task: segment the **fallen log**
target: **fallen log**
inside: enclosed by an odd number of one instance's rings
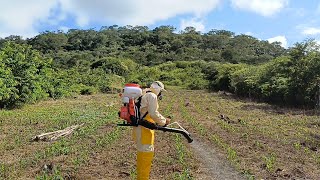
[[[66,136],[72,134],[73,131],[79,128],[84,125],[84,123],[79,125],[74,125],[66,128],[62,130],[59,130],[51,132],[45,133],[32,137],[31,139],[32,143],[34,141],[54,141],[58,139],[59,137]]]

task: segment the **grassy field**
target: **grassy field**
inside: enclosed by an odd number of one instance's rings
[[[0,110],[0,179],[135,179],[135,146],[131,139],[131,129],[115,126],[121,122],[116,115],[120,104],[119,95],[102,94],[80,97],[69,99],[45,101],[14,110]],[[318,117],[297,109],[283,109],[265,104],[235,99],[230,95],[200,91],[190,91],[178,89],[171,89],[160,104],[161,112],[166,115],[171,115],[174,121],[178,121],[197,138],[210,147],[214,148],[241,173],[249,179],[297,179],[301,178],[310,179],[320,179],[320,138],[319,131],[320,121]],[[151,179],[202,179],[205,172],[198,171],[202,163],[196,156],[184,138],[178,135],[161,132],[156,132],[156,154],[151,175]],[[81,123],[86,123],[73,134],[53,142],[30,142],[31,137],[42,133],[58,130]]]
[[[121,122],[118,118],[117,112],[120,106],[118,95],[99,94],[90,96],[81,96],[71,99],[45,101],[34,105],[29,105],[21,109],[13,110],[0,110],[0,179],[93,179],[97,178],[112,179],[135,179],[135,148],[134,144],[131,140],[131,129],[117,127],[116,124]],[[157,144],[159,151],[164,152],[156,154],[154,166],[158,167],[152,172],[152,176],[161,179],[185,179],[184,176],[191,176],[189,171],[185,170],[187,150],[182,142],[181,138],[167,134],[163,134],[158,138],[161,143]],[[85,122],[85,125],[79,129],[71,136],[62,138],[53,142],[30,142],[31,138],[42,133],[63,129],[72,125],[80,124]]]
[[[218,147],[228,160],[249,179],[299,179],[303,178],[310,179],[320,179],[320,136],[319,132],[320,120],[318,116],[296,109],[285,109],[265,104],[235,99],[230,95],[223,94],[209,93],[202,91],[177,91],[173,93],[179,94],[176,104],[178,105],[175,112],[180,111],[179,118],[183,119],[188,128],[193,130],[193,133],[199,135],[203,140],[207,139],[212,146]]]

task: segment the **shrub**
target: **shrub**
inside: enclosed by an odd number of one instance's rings
[[[45,98],[49,95],[46,91],[49,87],[48,76],[50,76],[51,70],[51,64],[53,60],[41,57],[37,51],[31,49],[31,46],[23,44],[16,44],[8,41],[0,51],[0,84],[3,84],[0,87],[0,107],[9,107],[18,106],[29,102],[34,102],[41,99]]]

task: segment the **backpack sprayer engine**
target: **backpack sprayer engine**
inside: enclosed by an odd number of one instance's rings
[[[138,84],[128,83],[130,84],[126,84],[121,95],[123,105],[121,108],[119,113],[119,117],[124,120],[122,124],[118,124],[118,126],[136,126],[140,125],[149,129],[154,130],[160,130],[166,132],[170,132],[182,134],[188,141],[190,144],[193,140],[188,132],[177,122],[172,123],[166,126],[160,126],[154,123],[152,123],[146,120],[144,120],[144,117],[141,117],[140,110],[141,101],[142,95],[142,90]],[[175,124],[176,124],[178,125],[180,129],[172,128],[168,127],[173,125]]]

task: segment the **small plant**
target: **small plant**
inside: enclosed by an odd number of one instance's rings
[[[47,170],[42,170],[41,174],[37,176],[36,175],[36,180],[62,180],[64,179],[62,175],[59,167],[55,167],[52,169],[52,173],[50,170],[50,172]]]
[[[183,167],[183,169],[181,173],[174,173],[174,179],[184,180],[187,179],[192,179],[190,172],[189,168],[188,170],[188,165],[185,157],[188,153],[186,152],[186,148],[182,142],[181,137],[179,135],[175,134],[175,147],[177,151],[178,155],[179,162]]]
[[[264,157],[264,161],[266,166],[266,169],[270,172],[272,172],[274,170],[276,161],[276,155],[273,153],[272,153],[269,155]]]
[[[301,148],[301,144],[298,142],[296,142],[293,144],[295,149],[300,150]]]
[[[219,121],[218,124],[224,129],[229,132],[236,132],[236,129],[226,122],[224,121]]]
[[[238,122],[242,125],[247,125],[247,122],[245,120],[239,119],[238,118]]]
[[[224,149],[225,147],[226,149],[227,145],[217,134],[213,134],[212,136],[211,134],[210,140],[212,141],[219,146]]]
[[[114,142],[120,137],[121,133],[120,128],[117,128],[115,129],[109,133],[102,137],[99,137],[96,141],[96,145],[102,147],[108,146],[109,145]]]
[[[68,142],[64,140],[59,140],[61,141],[56,142],[50,147],[46,149],[46,155],[49,156],[54,156],[67,155],[69,154],[71,150],[69,146],[69,143]]]
[[[82,163],[86,162],[85,161],[82,157],[77,157],[73,159],[72,162],[76,169],[78,169]]]
[[[183,172],[178,174],[177,172],[174,176],[174,179],[176,180],[189,180],[193,179],[191,175],[190,174],[190,170],[186,169],[184,169]]]
[[[248,140],[249,136],[248,133],[244,133],[241,135],[241,139],[242,138],[246,140]]]
[[[259,148],[263,149],[264,147],[263,143],[259,142],[261,141],[256,140],[254,143],[254,147],[255,145],[258,149]]]
[[[26,168],[28,164],[28,161],[26,159],[23,159],[19,160],[19,167],[22,168]]]
[[[245,177],[249,180],[255,180],[255,176],[248,170],[245,170],[243,173]]]
[[[15,147],[16,146],[20,146],[22,142],[20,136],[16,136],[14,140]]]
[[[318,166],[320,167],[320,155],[315,155],[315,158]]]
[[[228,155],[227,156],[228,160],[232,162],[236,162],[237,160],[237,154],[235,150],[230,147],[228,147],[227,152]]]
[[[137,178],[137,173],[135,168],[132,168],[130,171],[130,179],[132,180],[136,180]]]
[[[0,179],[7,179],[8,178],[7,175],[8,177],[7,171],[8,173],[8,168],[6,164],[2,163],[0,163]]]

